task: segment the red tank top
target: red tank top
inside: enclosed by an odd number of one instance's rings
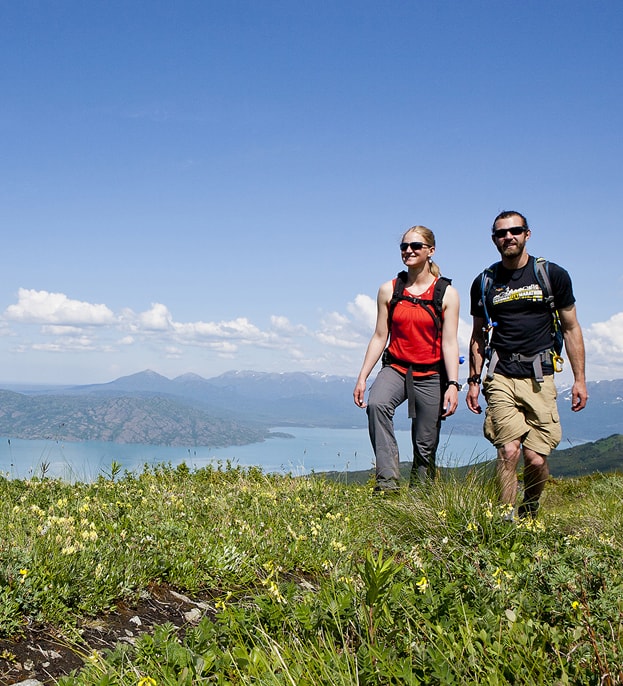
[[[422,306],[402,299],[396,305],[392,315],[389,349],[390,354],[398,360],[424,365],[438,363],[442,360],[441,337],[429,312]],[[436,278],[429,288],[417,297],[425,300],[432,300],[434,288],[437,280]],[[413,371],[413,376],[430,376],[437,373],[436,371]],[[391,365],[402,373],[406,373],[406,367],[396,364]],[[412,295],[405,289],[403,293],[407,295]]]

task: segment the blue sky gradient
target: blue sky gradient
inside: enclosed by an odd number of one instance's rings
[[[436,232],[437,262],[458,288],[462,299],[461,348],[465,354],[470,325],[468,291],[474,275],[497,258],[488,234],[493,217],[504,208],[525,212],[533,230],[529,248],[570,270],[587,343],[589,380],[623,377],[623,279],[619,206],[622,195],[623,5],[620,0],[523,2],[479,1],[392,2],[164,1],[2,0],[0,4],[0,50],[2,77],[0,211],[4,253],[0,295],[0,383],[96,383],[150,368],[170,378],[189,371],[208,377],[233,369],[357,374],[373,326],[376,290],[401,268],[398,240],[405,228],[422,223]]]

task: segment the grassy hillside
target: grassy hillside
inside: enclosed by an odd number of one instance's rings
[[[565,449],[553,451],[549,458],[549,463],[551,476],[558,478],[583,476],[596,473],[606,474],[623,470],[623,435],[615,434],[607,438]],[[352,472],[329,472],[324,475],[328,480],[335,480],[342,483],[354,483],[363,484],[369,481],[374,475],[374,469]],[[441,469],[442,474],[456,474],[460,478],[470,471],[476,465],[469,465],[464,467]],[[400,476],[408,482],[411,468],[411,462],[400,462]],[[479,466],[483,469],[489,468],[482,462]]]
[[[550,469],[552,476],[560,477],[581,476],[597,472],[602,473],[608,473],[618,471],[623,471],[623,435],[615,434],[593,442],[555,451],[550,458]]]
[[[259,469],[207,468],[192,473],[185,466],[146,468],[144,473],[120,475],[114,463],[107,475],[90,484],[69,484],[53,479],[0,480],[0,635],[0,684],[35,675],[62,686],[210,684],[316,685],[353,684],[615,684],[623,680],[623,477],[617,475],[555,481],[546,490],[540,520],[508,523],[496,502],[490,479],[477,468],[462,476],[450,472],[428,487],[389,498],[374,496],[369,485],[341,484],[320,477],[302,478],[263,474]],[[163,589],[175,590],[175,597],[194,604],[177,625],[168,622],[147,631],[136,608],[147,601],[158,607]],[[69,647],[81,658],[83,669],[69,676],[52,675],[54,653]],[[103,650],[100,636],[123,616],[131,618],[113,650]],[[41,649],[44,638],[54,639],[54,651]],[[19,654],[20,634],[32,648]]]

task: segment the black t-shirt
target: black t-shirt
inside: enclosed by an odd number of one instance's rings
[[[495,265],[493,283],[487,294],[487,310],[492,321],[498,324],[492,328],[491,345],[500,355],[495,371],[509,377],[527,378],[533,376],[532,363],[503,359],[507,354],[516,353],[528,356],[550,349],[552,345],[553,330],[551,309],[544,299],[542,290],[535,273],[533,257],[525,266],[516,270],[507,270],[500,262]],[[549,276],[557,310],[567,307],[575,303],[570,275],[562,267],[549,262]],[[471,307],[470,312],[472,316],[485,318],[481,297],[481,274],[472,283],[470,294]],[[542,370],[546,374],[554,373],[551,364],[545,363]]]

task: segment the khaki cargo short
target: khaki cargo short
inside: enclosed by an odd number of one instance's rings
[[[562,433],[556,401],[557,393],[552,374],[545,377],[543,383],[539,384],[534,379],[508,378],[495,373],[493,378],[483,382],[483,391],[487,404],[483,430],[486,438],[498,448],[519,438],[524,446],[546,457],[559,443],[562,437]]]

